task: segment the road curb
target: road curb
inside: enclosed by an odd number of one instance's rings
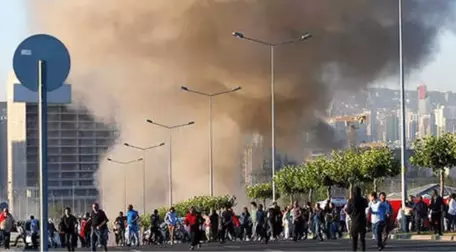
[[[405,234],[391,234],[389,238],[392,240],[418,240],[427,241],[431,240],[440,241],[451,241],[455,240],[455,235],[445,235],[441,236],[437,235],[423,235]]]

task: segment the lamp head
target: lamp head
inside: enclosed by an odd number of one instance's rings
[[[112,159],[111,158],[107,158],[108,161],[112,161]]]
[[[128,143],[124,143],[124,147],[125,146],[129,147],[130,145]]]
[[[146,122],[149,123],[153,123],[153,121],[149,119],[146,119]]]
[[[190,121],[188,124],[188,125],[192,125],[196,123],[194,121]]]
[[[306,33],[302,35],[300,39],[303,40],[305,40],[310,38],[313,36],[309,33]]]
[[[164,146],[166,144],[164,143],[160,143],[159,146]]]
[[[189,90],[188,87],[184,86],[181,86],[181,89],[185,91],[188,91]]]
[[[231,34],[235,37],[242,39],[244,38],[244,34],[240,32],[234,32]]]
[[[237,91],[243,89],[239,86],[235,87],[231,90],[233,91]]]

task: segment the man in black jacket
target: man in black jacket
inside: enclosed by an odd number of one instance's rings
[[[430,205],[431,215],[431,220],[435,235],[436,234],[442,235],[442,221],[441,223],[443,209],[444,207],[444,203],[443,199],[438,193],[436,189],[434,189],[432,193],[432,197]]]
[[[219,240],[218,239],[218,232],[219,220],[219,216],[215,210],[213,208],[209,217],[210,221],[210,225],[211,233],[210,231],[211,237],[209,238],[208,236],[208,240],[213,241]]]
[[[65,212],[61,219],[59,227],[61,228],[60,232],[64,233],[65,237],[65,243],[67,247],[68,251],[75,251],[74,240],[77,236],[77,226],[78,224],[77,220],[75,216],[71,214],[71,210],[69,207],[65,208]]]
[[[418,201],[414,204],[413,208],[413,212],[415,223],[415,227],[418,234],[420,234],[425,221],[427,218],[428,209],[426,204],[424,202],[422,196],[418,196]]]
[[[160,230],[160,217],[157,209],[155,209],[153,214],[150,217],[151,226],[150,228],[149,243],[161,244],[163,241],[164,240],[162,234]]]
[[[357,252],[358,236],[361,244],[361,251],[365,251],[366,245],[365,243],[366,227],[367,220],[366,215],[366,208],[368,207],[368,203],[366,199],[361,196],[361,190],[359,187],[355,187],[353,191],[352,198],[350,198],[347,207],[347,213],[349,214],[352,221],[351,233],[352,241],[352,250]]]
[[[90,216],[91,226],[91,247],[92,251],[96,251],[98,243],[102,247],[104,251],[108,251],[107,248],[108,229],[107,224],[109,220],[103,210],[101,210],[98,203],[94,203],[92,206],[92,211]]]

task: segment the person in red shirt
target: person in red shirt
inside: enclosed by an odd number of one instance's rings
[[[194,207],[191,207],[188,214],[186,216],[184,220],[184,224],[189,227],[188,228],[190,233],[191,240],[190,249],[193,250],[199,243],[198,237],[200,225],[201,225],[200,220],[201,218],[197,212],[196,212]]]

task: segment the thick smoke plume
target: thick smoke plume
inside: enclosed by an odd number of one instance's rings
[[[194,120],[196,125],[176,130],[173,134],[173,165],[175,200],[208,192],[208,99],[179,91],[183,84],[204,92],[216,92],[239,85],[243,88],[240,92],[215,98],[214,103],[215,165],[216,193],[238,193],[240,172],[239,166],[244,136],[256,131],[268,138],[270,131],[269,48],[231,37],[231,32],[236,31],[271,42],[278,42],[298,37],[307,31],[314,36],[310,40],[276,49],[277,146],[279,150],[288,152],[299,158],[304,158],[304,146],[300,135],[314,125],[323,147],[332,147],[331,129],[317,122],[314,114],[324,114],[334,92],[341,90],[357,92],[374,80],[395,74],[398,62],[398,8],[396,0],[305,0],[67,0],[63,1],[33,1],[31,8],[34,31],[53,34],[66,43],[72,55],[73,65],[70,82],[78,95],[76,102],[87,106],[101,119],[118,122],[121,130],[121,140],[107,155],[122,160],[136,158],[142,154],[121,146],[124,141],[144,146],[166,141],[167,131],[145,123],[145,117],[170,125]],[[405,0],[404,5],[404,27],[406,64],[408,69],[415,69],[423,65],[434,50],[434,42],[440,28],[448,22],[453,0],[431,1]],[[123,167],[104,162],[98,176],[105,206],[123,206],[123,173],[127,168],[129,201],[140,206],[142,173],[140,164]],[[146,172],[148,209],[167,203],[167,146],[149,152]]]

